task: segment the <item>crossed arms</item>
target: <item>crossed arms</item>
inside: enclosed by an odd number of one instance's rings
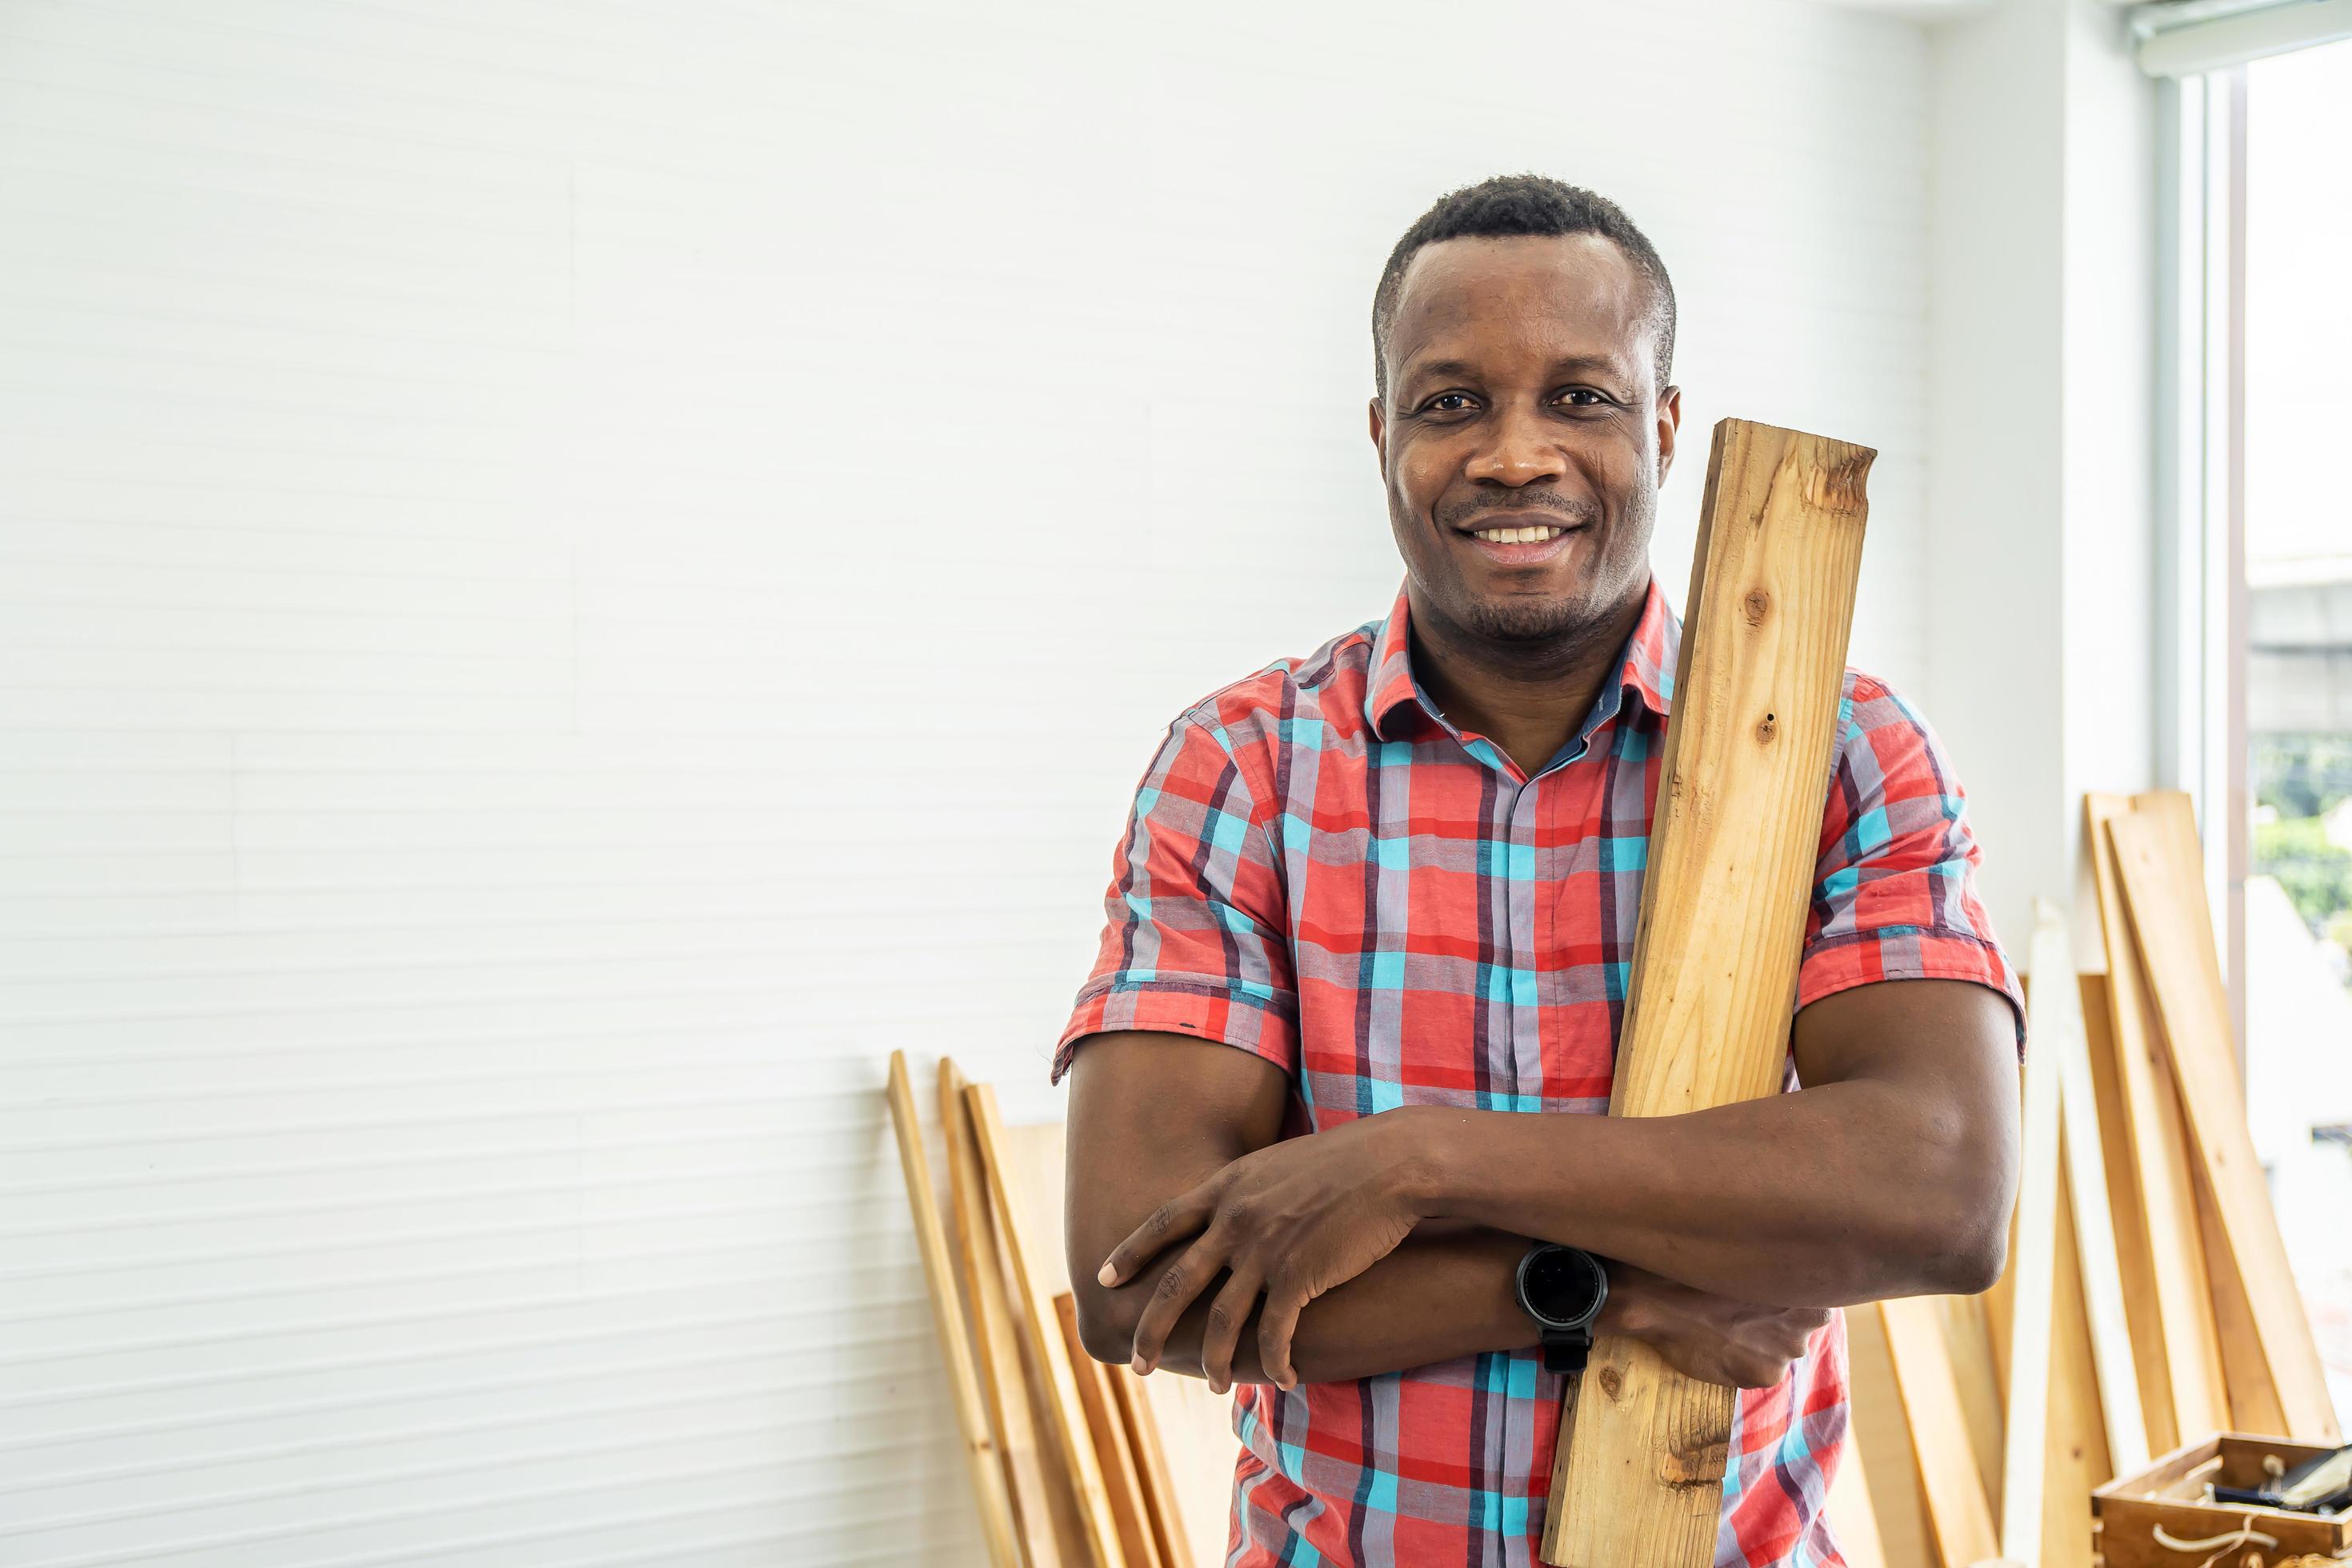
[[[1513,1270],[1533,1238],[1576,1246],[1611,1260],[1612,1289],[1601,1329],[1643,1338],[1686,1374],[1744,1387],[1773,1384],[1835,1306],[1904,1295],[1986,1289],[2000,1273],[2017,1170],[2017,1089],[2014,1017],[2000,993],[1967,980],[1907,980],[1864,984],[1819,999],[1797,1014],[1792,1040],[1801,1089],[1678,1117],[1630,1119],[1402,1107],[1295,1139],[1279,1137],[1292,1086],[1283,1069],[1250,1053],[1182,1036],[1144,1032],[1095,1035],[1071,1066],[1066,1243],[1085,1345],[1093,1356],[1205,1377],[1220,1393],[1234,1382],[1327,1382],[1374,1375],[1470,1353],[1532,1348],[1538,1336],[1513,1295]]]

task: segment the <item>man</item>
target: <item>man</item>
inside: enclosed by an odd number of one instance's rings
[[[1841,1563],[1820,1510],[1846,1430],[1844,1303],[1988,1288],[2000,1270],[2013,1191],[2021,993],[1976,897],[1962,792],[1924,720],[1881,682],[1849,669],[1791,1029],[1790,1093],[1673,1118],[1605,1119],[1680,628],[1648,568],[1655,496],[1677,451],[1674,294],[1657,252],[1617,207],[1586,191],[1530,176],[1493,179],[1441,199],[1396,245],[1374,300],[1376,390],[1369,418],[1407,581],[1389,616],[1218,691],[1176,720],[1141,783],[1108,900],[1108,927],[1053,1066],[1071,1075],[1067,1249],[1089,1352],[1238,1387],[1234,1564],[1531,1564],[1544,1529],[1563,1376],[1591,1331],[1643,1337],[1685,1373],[1741,1389],[1717,1554],[1724,1566]]]

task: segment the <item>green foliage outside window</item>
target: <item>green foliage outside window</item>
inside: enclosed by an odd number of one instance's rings
[[[2352,924],[2352,852],[2328,841],[2325,817],[2352,795],[2352,734],[2263,734],[2252,738],[2252,789],[2257,804],[2273,808],[2278,819],[2255,826],[2252,872],[2275,877],[2314,933],[2340,937]]]

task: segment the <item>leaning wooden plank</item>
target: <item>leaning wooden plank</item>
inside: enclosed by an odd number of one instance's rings
[[[955,1273],[940,1214],[903,1052],[893,1051],[888,1067],[887,1097],[937,1331],[963,1437],[967,1464],[980,1512],[984,1542],[994,1568],[1020,1568],[1021,1563],[1003,1469],[958,1302]]]
[[[1052,1435],[1079,1507],[1087,1548],[1098,1568],[1124,1568],[1116,1522],[1086,1418],[1071,1361],[1064,1342],[1052,1300],[1062,1268],[1058,1227],[1046,1231],[1036,1225],[1025,1173],[1016,1164],[990,1084],[973,1084],[967,1096],[1001,1238],[1004,1244],[1017,1302],[1021,1334],[1044,1378]]]
[[[2070,1207],[2061,1203],[2056,1218],[2056,1289],[2053,1302],[2042,1528],[2037,1568],[2094,1568],[2093,1520],[2089,1494],[2117,1473],[2110,1459],[2095,1370],[2081,1253]],[[2062,1166],[2072,1157],[2062,1154]]]
[[[2196,1174],[2209,1187],[2234,1289],[2244,1297],[2245,1320],[2231,1325],[2241,1337],[2240,1351],[2265,1369],[2288,1430],[2279,1435],[2312,1442],[2337,1442],[2339,1434],[2319,1357],[2247,1125],[2228,1007],[2206,906],[2200,845],[2189,801],[2175,791],[2137,798],[2135,811],[2107,825],[2120,871],[2135,942],[2149,982],[2197,1157]]]
[[[1636,934],[1610,1111],[1620,1116],[1671,1115],[1769,1094],[1780,1085],[1793,993],[1837,723],[1867,506],[1864,487],[1873,449],[1738,419],[1716,426]],[[1713,1560],[1736,1393],[1676,1374],[1642,1341],[1610,1335],[1600,1340],[1562,1423],[1542,1552],[1545,1562],[1580,1568],[1707,1568]]]
[[[2150,995],[2123,904],[2123,891],[2106,825],[2133,814],[2126,797],[2092,793],[2085,795],[2085,853],[2090,855],[2103,927],[2115,1074],[2122,1102],[2121,1161],[2110,1156],[2111,1195],[2118,1224],[2119,1258],[2150,1447],[2158,1453],[2200,1439],[2229,1424],[2226,1387],[2206,1270],[2179,1093],[2155,1029]],[[2119,1162],[2129,1173],[2129,1189],[2114,1182]]]
[[[2117,1243],[2105,1174],[2107,1168],[2093,1070],[2092,1027],[2105,1028],[2104,977],[2085,975],[2078,988],[2074,1016],[2055,1044],[2060,1058],[2062,1139],[2069,1197],[2064,1226],[2077,1239],[2088,1338],[2094,1361],[2105,1448],[2114,1469],[2092,1485],[2145,1468],[2150,1453],[2119,1269]]]
[[[2047,1454],[2053,1314],[2055,1299],[2057,1221],[2060,1200],[2060,1067],[2066,1034],[2080,1035],[2079,992],[2063,917],[2050,900],[2036,898],[2029,965],[2037,981],[2032,999],[2023,1081],[2019,1193],[2010,1269],[2012,1289],[2004,1412],[2005,1434],[2001,1498],[2001,1547],[2006,1555],[2023,1562],[2038,1556],[2043,1524],[2043,1489]]]
[[[989,1212],[986,1184],[964,1094],[968,1083],[950,1059],[941,1058],[939,1078],[940,1103],[949,1157],[956,1247],[982,1379],[1008,1479],[1014,1521],[1030,1568],[1055,1568],[1062,1556],[1055,1531],[1055,1511],[1038,1449],[1037,1436],[992,1216]]]
[[[1888,1349],[1926,1494],[1927,1512],[1936,1545],[1946,1568],[1962,1568],[1999,1556],[1994,1522],[1968,1435],[1938,1312],[1930,1300],[1915,1296],[1878,1303]]]
[[[1128,1433],[1109,1382],[1110,1369],[1088,1355],[1080,1339],[1074,1295],[1066,1291],[1055,1295],[1055,1305],[1076,1382],[1129,1568],[1161,1568],[1163,1561],[1151,1523],[1150,1506]]]
[[[2011,1270],[2007,1268],[1995,1287],[1980,1294],[1929,1296],[1941,1318],[1967,1429],[1990,1504],[1998,1517],[2001,1505],[2004,1379],[2010,1325]],[[2016,1257],[2013,1239],[2010,1258]]]
[[[1139,1381],[1159,1434],[1174,1492],[1174,1510],[1191,1550],[1187,1568],[1221,1568],[1232,1548],[1235,1478],[1243,1449],[1234,1429],[1234,1396],[1213,1393],[1204,1380],[1159,1371]]]
[[[1158,1552],[1169,1568],[1194,1568],[1194,1556],[1180,1510],[1179,1494],[1155,1414],[1144,1392],[1145,1383],[1128,1365],[1107,1367],[1108,1382],[1138,1469]]]
[[[1883,1552],[1893,1568],[1937,1568],[1924,1492],[1895,1375],[1882,1314],[1874,1303],[1843,1309],[1849,1351],[1849,1452],[1864,1459],[1860,1472],[1867,1488]]]

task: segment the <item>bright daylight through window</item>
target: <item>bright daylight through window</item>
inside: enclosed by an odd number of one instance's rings
[[[2249,1111],[2298,1278],[2314,1318],[2337,1407],[2352,1426],[2352,508],[2340,468],[2352,414],[2352,43],[2347,42],[2257,62],[2247,68],[2245,434],[2246,721],[2252,837],[2244,900]]]

